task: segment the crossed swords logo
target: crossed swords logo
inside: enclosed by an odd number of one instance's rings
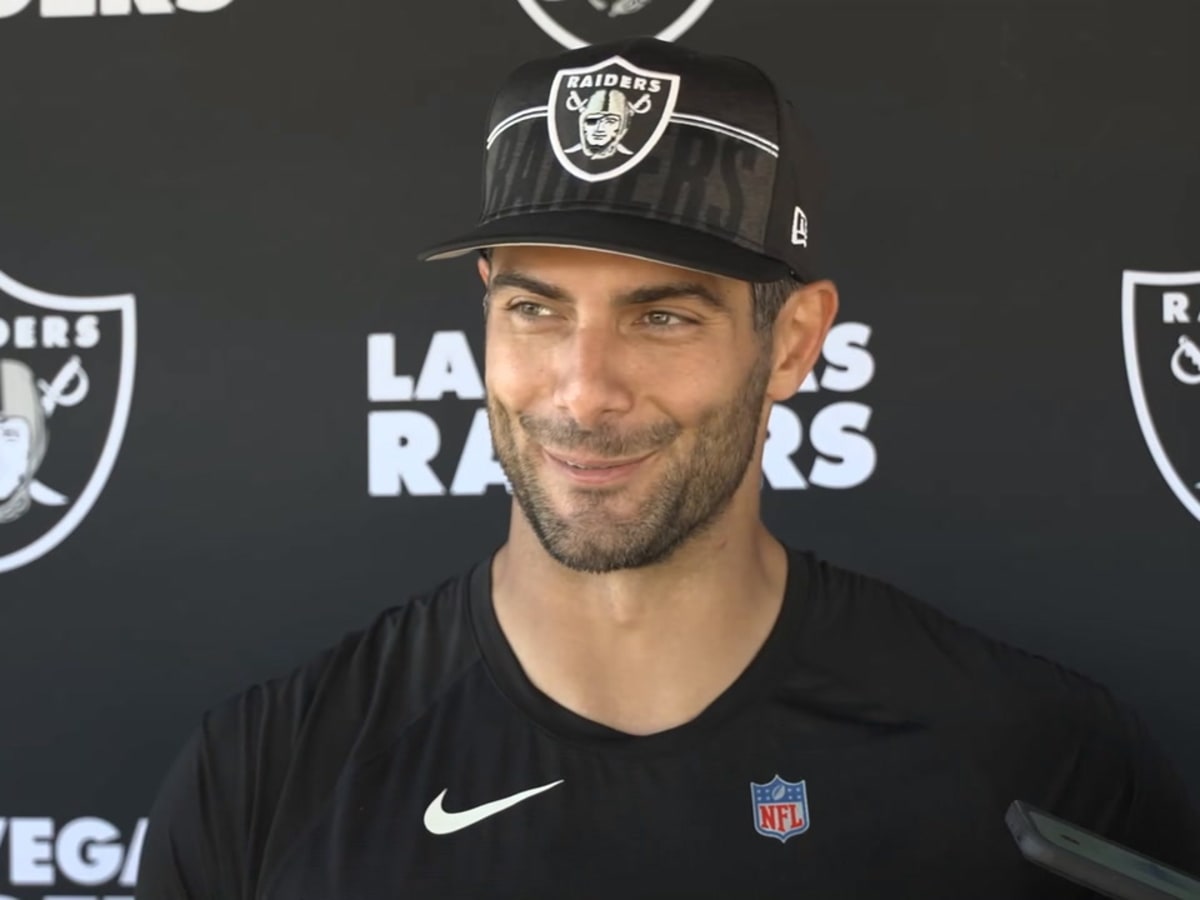
[[[1200,384],[1200,347],[1185,335],[1181,335],[1178,342],[1178,346],[1171,358],[1171,371],[1179,381],[1190,386]],[[1190,361],[1193,371],[1189,372],[1183,364],[1184,359]]]
[[[57,409],[64,407],[68,408],[76,406],[86,398],[90,388],[90,381],[79,356],[72,356],[59,371],[52,381],[38,379],[37,385],[41,393],[41,405],[46,417],[50,418]],[[29,484],[29,497],[39,505],[57,507],[66,505],[69,501],[66,496],[52,489],[35,479]]]
[[[624,115],[613,112],[589,112],[589,101],[582,98],[577,91],[572,90],[567,97],[566,104],[568,111],[579,114],[580,120],[581,142],[565,149],[566,153],[582,152],[590,158],[605,158],[617,152],[630,156],[634,153],[624,146],[621,141],[628,129],[629,120],[635,115],[643,114],[651,110],[653,102],[649,93],[644,94],[639,100],[626,106]],[[611,115],[622,119],[619,129],[611,141],[606,142],[597,150],[588,146],[583,136],[584,120],[591,115]],[[604,90],[593,93],[593,98],[603,98]],[[625,96],[619,91],[610,91],[614,95],[619,95],[623,101]]]

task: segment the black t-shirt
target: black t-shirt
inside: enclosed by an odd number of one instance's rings
[[[584,719],[551,701],[528,681],[500,630],[491,604],[489,562],[395,608],[287,678],[252,688],[211,712],[173,767],[155,804],[141,865],[137,900],[406,900],[410,898],[775,898],[779,897],[1068,898],[1087,894],[1022,859],[1003,821],[1008,803],[1018,798],[1173,865],[1200,870],[1200,837],[1180,784],[1137,723],[1102,687],[1056,665],[982,636],[889,586],[790,551],[785,603],[767,642],[737,681],[692,722],[650,736],[632,737]]]

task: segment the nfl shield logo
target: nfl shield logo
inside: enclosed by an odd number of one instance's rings
[[[0,573],[19,568],[45,555],[67,538],[88,514],[106,485],[122,443],[132,398],[136,352],[135,303],[133,296],[65,297],[33,289],[0,272]]]
[[[617,177],[638,165],[658,143],[670,122],[678,98],[680,79],[678,75],[642,69],[619,57],[612,57],[595,65],[558,71],[552,85],[548,105],[548,123],[551,145],[560,164],[573,175],[588,182],[597,182]]]
[[[791,837],[806,832],[810,825],[805,781],[789,782],[776,775],[770,782],[763,784],[751,782],[752,802],[755,829],[761,834],[785,842]]]
[[[1123,282],[1123,332],[1126,367],[1134,408],[1152,458],[1175,496],[1196,519],[1200,521],[1200,272],[1170,273],[1125,271]]]
[[[660,40],[673,41],[680,37],[706,13],[714,0],[518,0],[521,6],[535,23],[552,38],[569,49],[640,35],[656,35]]]

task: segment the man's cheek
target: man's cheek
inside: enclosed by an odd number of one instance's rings
[[[552,381],[547,370],[528,358],[522,359],[520,354],[503,354],[489,356],[485,384],[487,396],[502,404],[511,411],[525,408],[552,388]]]

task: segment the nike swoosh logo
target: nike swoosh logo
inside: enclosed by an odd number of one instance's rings
[[[449,789],[443,790],[428,806],[424,815],[424,825],[429,832],[436,835],[443,835],[452,833],[468,827],[510,808],[536,795],[552,789],[562,783],[562,779],[551,783],[523,791],[519,793],[466,810],[457,812],[447,812],[443,807],[443,801]]]

